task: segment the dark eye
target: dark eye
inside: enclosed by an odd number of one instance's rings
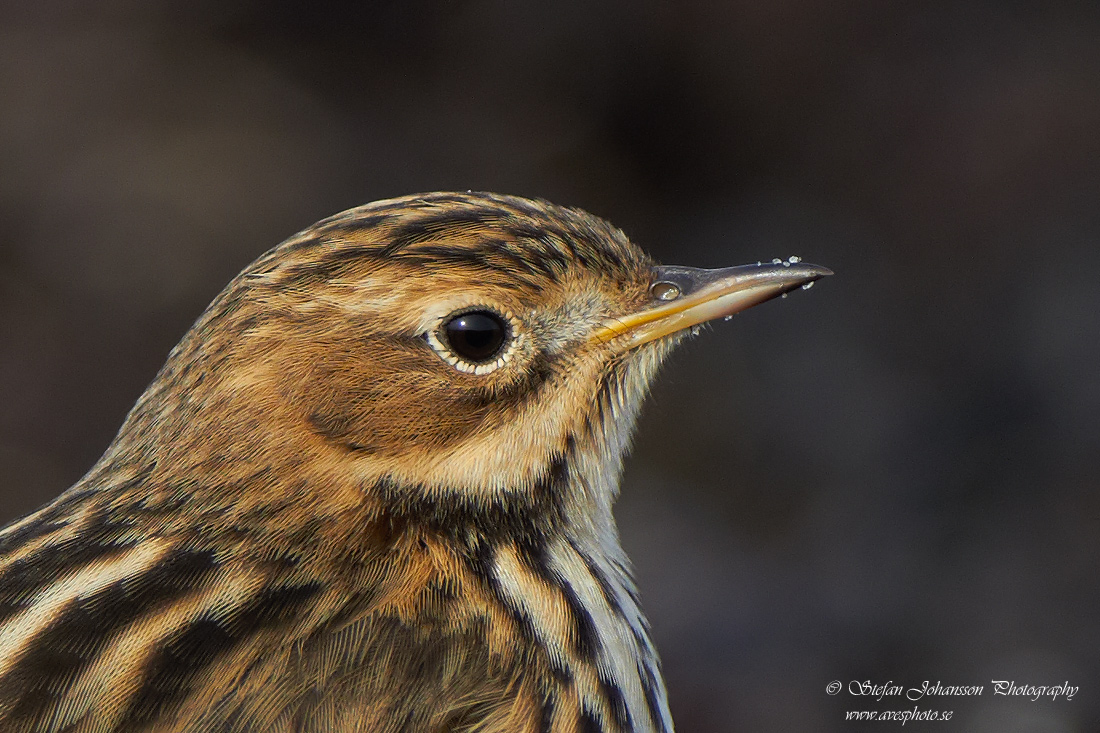
[[[500,316],[490,311],[470,311],[456,316],[444,323],[443,327],[448,345],[455,355],[474,363],[480,363],[492,360],[500,353],[508,334],[508,326]]]

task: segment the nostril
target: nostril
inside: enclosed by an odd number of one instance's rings
[[[681,290],[679,286],[674,283],[666,281],[660,281],[652,285],[650,289],[651,296],[655,299],[665,301],[670,301],[678,298],[681,294]]]

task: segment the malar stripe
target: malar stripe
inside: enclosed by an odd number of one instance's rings
[[[609,411],[614,416],[613,393],[619,389],[624,377],[625,369],[621,362],[613,362],[600,376],[594,392],[593,405],[596,409],[595,417],[591,415],[585,416],[589,426],[589,432],[594,432],[595,428],[602,430]]]
[[[563,452],[553,457],[548,466],[544,477],[535,487],[559,495],[568,485],[570,478],[570,461],[572,457],[573,438],[571,434],[567,438],[565,448]]]

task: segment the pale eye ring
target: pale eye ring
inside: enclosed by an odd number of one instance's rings
[[[445,361],[457,369],[466,373],[483,374],[493,371],[508,361],[513,352],[516,330],[513,317],[509,314],[502,314],[491,308],[480,306],[457,311],[443,318],[438,327],[426,334],[429,343]]]

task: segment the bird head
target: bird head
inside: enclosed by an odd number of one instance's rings
[[[262,466],[297,466],[334,486],[368,487],[385,502],[454,501],[466,505],[535,503],[564,469],[572,472],[572,484],[586,503],[609,510],[639,406],[658,365],[693,325],[749,307],[829,274],[823,267],[792,264],[708,270],[658,265],[619,230],[584,211],[495,194],[437,193],[375,202],[319,222],[256,260],[220,295],[179,346],[120,433],[121,447],[151,446],[175,468],[225,461],[231,474]]]

